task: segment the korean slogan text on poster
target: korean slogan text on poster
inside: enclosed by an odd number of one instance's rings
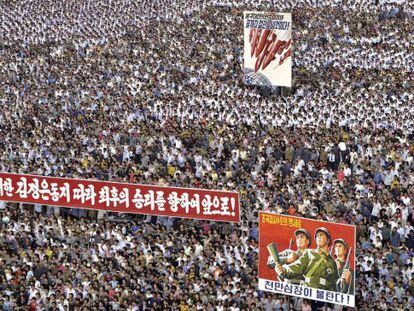
[[[292,83],[292,20],[291,13],[257,12],[244,12],[244,77],[245,83],[250,85],[273,86],[280,86],[291,87]]]
[[[259,289],[272,292],[354,307],[355,303],[355,226],[349,225],[332,223],[285,215],[262,212],[259,215]]]
[[[189,218],[196,219],[231,222],[240,222],[239,196],[237,192],[199,189],[191,188],[165,187],[160,186],[77,179],[61,178],[32,175],[5,173],[0,173],[0,200],[8,202],[18,202],[49,205],[127,213]]]

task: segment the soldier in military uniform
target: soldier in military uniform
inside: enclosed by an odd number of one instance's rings
[[[298,259],[304,254],[305,250],[311,246],[311,238],[309,232],[305,229],[299,229],[295,231],[295,233],[297,250],[296,251],[289,249],[283,251],[279,254],[280,264],[288,264],[292,263]],[[270,255],[268,258],[268,264],[269,268],[274,269],[275,267],[275,262],[273,256]]]
[[[347,243],[342,239],[336,239],[334,242],[334,253],[336,258],[336,262],[337,266],[339,279],[337,280],[336,287],[336,291],[346,294],[354,294],[354,289],[352,279],[353,272],[349,267],[349,262],[347,262],[348,253],[349,251],[349,247]]]
[[[305,229],[299,229],[295,231],[295,233],[297,250],[296,251],[289,249],[283,251],[279,254],[280,264],[288,264],[292,263],[301,257],[305,252],[311,245],[311,238],[309,232]],[[293,279],[284,279],[284,282],[289,283],[296,284],[300,284],[303,278],[295,278]],[[275,267],[275,260],[271,254],[268,258],[268,264],[269,268],[274,269]]]
[[[293,263],[284,265],[277,262],[275,264],[275,270],[278,275],[284,278],[290,279],[297,278],[302,278],[303,280],[301,284],[310,287],[326,290],[336,291],[336,282],[338,278],[338,274],[336,262],[329,253],[329,247],[331,244],[331,237],[329,232],[326,228],[322,227],[315,230],[315,239],[317,247],[315,250],[307,249],[301,257]]]

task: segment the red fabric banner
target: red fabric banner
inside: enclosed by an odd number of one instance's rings
[[[61,178],[9,173],[0,173],[0,201],[20,202],[87,209],[101,210],[116,212],[178,217],[229,222],[239,222],[240,216],[239,194],[234,192],[187,188],[170,187],[89,180]]]

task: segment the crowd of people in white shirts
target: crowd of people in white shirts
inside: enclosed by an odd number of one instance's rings
[[[413,2],[400,0],[318,1],[187,1],[171,0],[162,2],[121,0],[43,1],[2,1],[0,10],[0,171],[66,177],[235,190],[241,194],[242,222],[234,225],[181,219],[107,215],[48,206],[0,203],[0,306],[5,310],[313,310],[324,306],[315,302],[258,291],[257,283],[258,241],[257,212],[263,210],[357,225],[356,274],[356,308],[363,310],[414,310],[414,261],[413,196],[414,192],[413,31]],[[288,96],[266,93],[260,88],[243,85],[242,10],[264,10],[293,11],[293,88]]]

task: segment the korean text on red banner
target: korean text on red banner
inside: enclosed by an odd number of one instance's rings
[[[20,202],[87,209],[101,210],[116,212],[155,215],[230,222],[240,222],[239,196],[237,192],[220,191],[188,188],[166,187],[147,185],[110,182],[92,180],[72,179],[8,173],[0,173],[0,201]]]

